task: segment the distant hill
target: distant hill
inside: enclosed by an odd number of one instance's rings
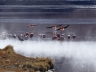
[[[92,0],[88,1],[89,0],[0,0],[0,5],[63,5],[70,4],[74,5],[72,4],[79,5],[92,5],[96,4],[96,1]]]

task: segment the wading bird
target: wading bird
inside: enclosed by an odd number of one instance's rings
[[[73,33],[72,38],[75,39],[76,37],[75,33],[74,35]]]
[[[57,32],[59,30],[63,31],[70,26],[68,24],[67,26],[59,28],[58,30],[57,28]]]
[[[18,36],[15,34],[13,34],[12,37],[15,38]]]
[[[31,28],[31,30],[34,26],[38,26],[35,24],[31,24],[29,25],[26,26]]]
[[[39,37],[42,38],[46,38],[46,34],[39,34]]]
[[[18,34],[18,38],[21,42],[24,41],[24,37],[23,34],[20,34],[19,36]]]
[[[62,26],[62,24],[58,25],[55,25],[47,27],[45,28],[49,28],[47,29],[52,28],[55,30],[58,29],[56,28]]]
[[[32,31],[30,34],[30,38],[32,38],[34,34],[33,33]]]

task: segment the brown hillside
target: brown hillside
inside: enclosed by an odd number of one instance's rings
[[[30,58],[23,56],[19,54],[16,54],[12,46],[10,45],[6,46],[4,49],[0,49],[0,72],[8,72],[6,71],[15,72],[45,72],[50,69],[53,69],[54,66],[52,60],[49,58],[37,58],[39,57],[35,58]]]

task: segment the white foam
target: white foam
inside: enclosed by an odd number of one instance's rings
[[[16,52],[21,52],[25,54],[25,55],[29,55],[33,54],[38,56],[42,54],[44,55],[42,56],[47,56],[51,57],[49,56],[56,57],[72,57],[77,58],[81,59],[79,58],[85,58],[83,59],[89,58],[94,59],[96,53],[95,42],[64,42],[61,44],[60,42],[48,41],[27,41],[21,42],[17,40],[3,40],[5,41],[1,40],[0,43],[0,48],[3,48],[8,45],[12,45],[14,48]]]
[[[89,65],[89,68],[94,68],[90,70],[92,70],[96,68],[96,43],[94,42],[63,42],[63,43],[51,41],[27,41],[23,42],[23,43],[17,40],[16,41],[14,40],[3,40],[5,41],[0,40],[0,48],[3,48],[8,45],[12,45],[13,46],[15,51],[26,56],[30,56],[35,57],[37,56],[40,57],[44,56],[42,57],[47,57],[58,58],[65,57],[70,59],[70,58],[74,60],[71,61],[72,67],[74,70],[75,68],[74,72],[75,72],[76,68],[79,70],[82,70],[82,68],[87,70],[89,70],[85,68],[85,66],[88,67]],[[81,69],[80,67],[81,65]]]

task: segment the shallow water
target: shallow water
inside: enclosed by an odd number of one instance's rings
[[[96,35],[96,31],[95,33],[96,27],[96,5],[74,5],[0,5],[0,33],[5,31],[6,32],[14,34],[14,33],[18,34],[27,32],[31,31],[30,29],[26,27],[29,24],[37,24],[39,25],[32,30],[34,33],[36,37],[38,33],[42,33],[46,34],[46,32],[53,31],[51,28],[51,30],[47,30],[46,27],[49,26],[56,24],[63,24],[63,26],[70,24],[69,28],[62,32],[58,31],[61,33],[66,33],[66,37],[69,34],[76,34],[76,41],[65,41],[61,43],[57,41],[50,41],[37,40],[39,41],[34,40],[30,41],[24,41],[22,44],[20,41],[16,40],[0,40],[0,48],[4,48],[5,46],[10,44],[11,45],[13,46],[16,52],[26,56],[30,56],[35,57],[37,56],[42,57],[50,57],[54,60],[55,64],[55,68],[56,72],[96,72],[96,55],[95,57],[96,51],[95,47]]]

